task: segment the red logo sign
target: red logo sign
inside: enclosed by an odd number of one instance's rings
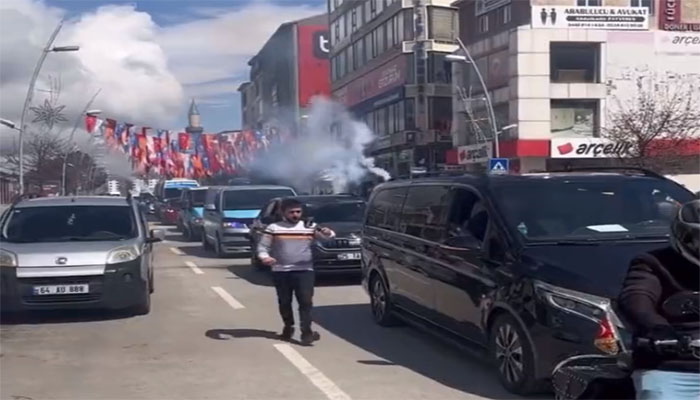
[[[573,151],[574,149],[573,145],[569,142],[568,143],[558,146],[557,148],[560,154],[565,155],[563,154],[567,154]]]

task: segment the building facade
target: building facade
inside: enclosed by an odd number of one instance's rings
[[[700,75],[700,0],[462,0],[453,4],[459,8],[460,34],[483,76],[491,97],[497,128],[518,125],[499,134],[498,149],[501,157],[510,158],[514,170],[524,171],[558,169],[567,166],[603,166],[614,158],[610,150],[626,143],[612,143],[600,135],[609,126],[611,117],[624,104],[632,104],[637,93],[635,77],[647,75],[665,82],[676,79],[678,84],[699,84]],[[477,169],[494,153],[492,135],[482,88],[471,66],[454,64],[455,90],[453,101],[455,109],[452,132],[454,148],[448,155],[449,162]],[[698,148],[686,150],[688,168],[697,162]],[[583,147],[602,151],[572,151]]]
[[[377,138],[367,151],[375,160],[375,164],[396,176],[408,175],[414,170],[432,170],[441,168],[445,163],[445,152],[451,145],[452,99],[451,77],[452,69],[444,57],[456,49],[455,41],[457,33],[457,9],[451,6],[451,0],[329,0],[331,51],[331,76],[333,97],[347,107],[357,118],[366,122]]]
[[[242,129],[262,130],[267,129],[290,130],[292,134],[297,131],[315,96],[330,96],[329,43],[328,22],[327,15],[322,14],[281,25],[255,56],[249,61],[250,71],[250,81],[242,84],[238,90],[241,94],[242,112]]]

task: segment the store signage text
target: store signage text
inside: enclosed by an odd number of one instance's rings
[[[691,31],[700,32],[700,22],[695,21],[693,22],[684,22],[681,10],[681,0],[660,0],[659,25],[659,29],[669,31]]]
[[[531,10],[532,24],[533,28],[578,29],[636,30],[647,30],[649,26],[649,9],[637,7],[592,7],[546,6],[533,6]]]
[[[551,158],[595,158],[618,157],[630,157],[633,149],[633,143],[625,142],[616,142],[609,140],[597,138],[589,138],[583,139],[575,138],[569,139],[565,138],[551,139]]]
[[[488,161],[492,156],[492,143],[483,143],[474,145],[460,146],[458,149],[458,164],[469,164],[480,163]]]

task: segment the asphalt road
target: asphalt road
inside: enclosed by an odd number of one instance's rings
[[[3,322],[0,329],[0,398],[13,400],[46,399],[302,399],[358,400],[363,399],[467,399],[514,398],[502,389],[486,364],[410,327],[380,328],[371,319],[367,297],[357,279],[321,280],[316,287],[314,317],[321,340],[310,347],[279,341],[275,336],[281,327],[274,290],[267,274],[253,270],[246,259],[218,259],[204,252],[199,244],[182,242],[174,232],[167,241],[157,245],[153,306],[150,315],[133,317],[116,313],[94,312],[37,314]]]

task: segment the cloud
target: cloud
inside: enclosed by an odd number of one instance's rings
[[[158,28],[149,14],[137,11],[133,6],[104,6],[66,21],[54,44],[59,45],[80,45],[80,51],[69,53],[49,53],[41,72],[34,98],[34,103],[42,102],[48,93],[41,90],[50,88],[49,76],[60,81],[61,89],[57,104],[66,105],[67,125],[72,125],[80,112],[98,88],[103,90],[91,107],[103,110],[110,116],[123,120],[146,124],[173,124],[184,99],[182,85],[170,70],[165,52],[156,40]],[[33,69],[45,43],[59,20],[65,16],[65,11],[38,1],[24,0],[0,1],[0,92],[0,115],[19,123],[21,110]]]
[[[203,7],[191,9],[191,13],[202,18],[179,24],[163,27],[160,31],[158,40],[167,53],[174,73],[182,83],[188,85],[188,93],[196,93],[197,86],[207,86],[206,95],[211,96],[230,92],[232,85],[247,79],[248,71],[247,61],[255,55],[281,24],[325,12],[325,2],[321,2],[316,6],[288,4],[274,4],[262,2],[255,2],[242,7],[225,8],[221,7],[209,8]],[[228,80],[231,85],[221,85],[218,90],[211,86],[211,81]]]

